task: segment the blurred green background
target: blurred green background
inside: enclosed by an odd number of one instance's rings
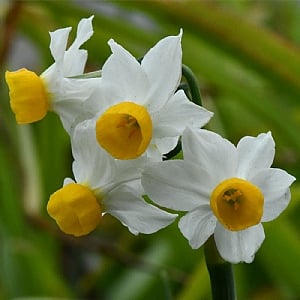
[[[271,130],[276,143],[277,150],[274,166],[282,168],[298,178],[300,174],[299,165],[300,141],[300,1],[294,1],[123,1],[18,1],[0,0],[0,299],[80,299],[135,300],[171,299],[182,300],[211,299],[209,280],[203,256],[203,249],[192,250],[179,232],[175,224],[152,235],[133,236],[116,220],[109,216],[104,217],[101,227],[88,237],[76,239],[61,233],[46,211],[46,204],[50,194],[60,187],[65,176],[71,176],[71,157],[69,141],[56,115],[49,113],[45,119],[35,124],[17,126],[9,106],[8,90],[4,78],[4,73],[7,69],[11,71],[24,67],[41,74],[52,62],[49,47],[49,32],[62,27],[72,26],[71,40],[75,36],[77,24],[81,18],[93,15],[94,35],[83,47],[89,51],[87,71],[99,70],[110,53],[107,41],[112,37],[137,57],[141,56],[162,37],[178,34],[179,29],[183,28],[183,62],[193,70],[199,80],[204,106],[216,114],[207,127],[236,143],[243,135],[254,135]],[[300,187],[297,181],[292,187],[292,200],[288,208],[277,220],[265,224],[266,239],[252,264],[234,265],[238,299],[300,300]]]

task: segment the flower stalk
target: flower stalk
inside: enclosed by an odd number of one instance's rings
[[[204,246],[204,251],[206,263],[210,278],[212,295],[212,300],[236,300],[236,296],[234,278],[233,269],[231,264],[222,259],[217,249],[213,236],[211,236],[207,241]]]
[[[190,93],[191,95],[191,101],[200,106],[202,106],[202,100],[199,88],[197,79],[194,74],[192,70],[187,66],[183,64],[182,65],[182,74],[185,78],[188,84]]]
[[[202,100],[200,91],[197,79],[195,75],[191,69],[187,66],[183,64],[182,65],[182,74],[186,81],[186,83],[181,83],[183,84],[181,87],[187,95],[190,101],[200,106],[202,106]],[[164,160],[167,160],[172,158],[176,156],[182,150],[181,141],[182,140],[179,140],[177,146],[172,150],[164,156]]]

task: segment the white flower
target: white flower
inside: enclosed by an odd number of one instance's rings
[[[119,219],[133,234],[144,233],[152,233],[170,224],[177,215],[172,214],[165,212],[154,206],[145,202],[142,197],[143,191],[140,182],[141,171],[144,164],[144,158],[131,161],[119,161],[114,159],[98,146],[95,136],[93,120],[86,120],[76,126],[71,137],[74,160],[73,165],[73,170],[75,181],[69,178],[65,179],[63,188],[52,194],[48,203],[47,208],[50,215],[55,219],[59,226],[64,232],[78,236],[87,234],[96,228],[101,220],[102,216],[107,213]]]
[[[212,116],[211,112],[190,102],[182,90],[176,91],[181,79],[182,57],[181,42],[182,30],[179,35],[166,37],[160,41],[145,55],[140,63],[127,51],[111,39],[109,43],[112,53],[103,66],[101,85],[90,101],[95,102],[97,139],[100,145],[114,157],[120,159],[132,159],[140,156],[145,153],[156,160],[161,160],[162,155],[167,153],[175,147],[181,134],[187,125],[201,127],[207,123]]]
[[[93,16],[89,18],[81,20],[78,25],[76,38],[71,46],[66,50],[69,34],[72,27],[62,28],[50,33],[50,50],[55,62],[39,76],[33,72],[23,68],[13,72],[6,71],[6,78],[10,91],[10,99],[11,107],[19,124],[24,124],[34,122],[43,119],[49,110],[53,110],[59,115],[66,130],[70,133],[71,127],[76,120],[76,117],[83,113],[82,103],[89,97],[99,80],[93,79],[72,79],[67,77],[77,76],[83,74],[87,58],[87,51],[79,48],[85,42],[93,35],[92,22]]]
[[[261,134],[256,137],[243,137],[236,147],[227,140],[212,132],[188,128],[184,131],[182,140],[183,146],[184,160],[168,161],[161,163],[154,163],[145,169],[141,180],[146,192],[152,200],[160,205],[173,209],[188,212],[179,220],[179,227],[184,236],[188,239],[192,248],[198,248],[213,234],[220,255],[226,260],[233,263],[244,262],[252,262],[255,254],[264,240],[264,231],[261,223],[273,220],[286,208],[290,199],[289,185],[296,179],[281,169],[271,168],[275,152],[275,146],[271,133]]]

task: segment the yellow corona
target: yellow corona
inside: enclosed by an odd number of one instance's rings
[[[238,178],[231,178],[223,181],[215,187],[210,198],[210,205],[216,217],[223,226],[232,231],[239,231],[260,223],[263,213],[264,196],[258,187],[246,180]]]
[[[13,72],[6,71],[5,75],[6,81],[9,87],[10,100],[10,104],[11,108],[15,115],[18,124],[26,124],[38,121],[44,118],[48,111],[49,107],[49,94],[48,94],[44,83],[42,79],[35,73],[24,68]]]
[[[94,193],[86,186],[75,183],[70,183],[52,194],[47,205],[47,209],[50,216],[55,220],[62,231],[68,234],[71,234],[75,236],[80,236],[88,234],[97,227],[101,219],[101,208]]]
[[[152,138],[152,120],[146,108],[132,102],[122,102],[107,109],[97,121],[96,126],[96,136],[99,144],[109,153],[115,158],[124,160],[137,158],[145,152]]]

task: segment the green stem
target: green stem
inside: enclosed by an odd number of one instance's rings
[[[191,96],[191,101],[200,106],[202,106],[202,101],[200,92],[197,79],[191,69],[187,66],[183,64],[182,67],[182,74],[185,78],[188,84]]]
[[[187,66],[182,64],[182,74],[184,78],[185,76],[186,82],[188,84],[182,83],[179,88],[183,89],[186,94],[188,93],[191,95],[188,95],[191,101],[200,106],[202,105],[202,101],[200,92],[197,79],[191,69]],[[181,141],[179,141],[176,147],[172,151],[165,155],[164,161],[165,160],[167,160],[177,155],[182,149],[181,145]]]
[[[166,300],[170,300],[172,299],[172,295],[170,283],[169,277],[167,272],[164,268],[160,273],[160,275],[162,279],[164,287],[165,294],[165,298]]]
[[[214,238],[210,237],[206,243],[205,242],[204,250],[207,268],[209,273],[213,300],[236,300],[236,296],[233,271],[232,265],[221,258],[215,244]]]

